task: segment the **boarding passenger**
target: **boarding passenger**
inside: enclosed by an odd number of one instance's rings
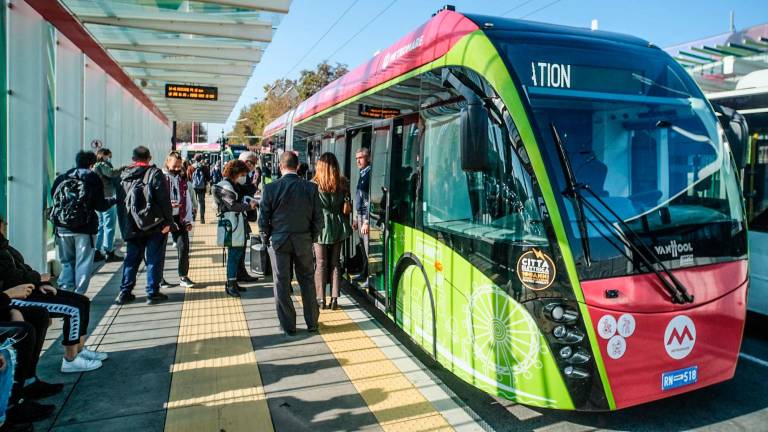
[[[27,265],[21,253],[12,247],[5,236],[6,227],[5,222],[0,219],[0,279],[4,287],[12,287],[25,284],[30,284],[34,287],[26,298],[12,298],[10,306],[21,309],[22,314],[26,313],[27,308],[42,308],[47,310],[50,316],[64,319],[62,344],[64,345],[65,352],[61,367],[61,372],[68,373],[76,373],[94,370],[101,367],[101,362],[107,358],[107,354],[89,350],[84,346],[89,322],[90,302],[89,298],[83,295],[62,290],[58,290],[52,286],[49,275],[42,275]]]
[[[283,330],[288,337],[296,334],[296,314],[291,296],[291,286],[292,270],[294,271],[301,289],[304,318],[308,331],[316,332],[318,328],[319,307],[316,298],[313,262],[312,245],[323,229],[323,219],[317,185],[299,178],[296,173],[298,166],[298,158],[293,152],[284,152],[280,157],[280,168],[283,174],[280,179],[265,186],[260,203],[258,221],[263,244],[268,245],[274,280],[274,293],[279,321]]]
[[[233,160],[226,164],[223,171],[224,179],[213,187],[213,196],[216,203],[218,215],[222,218],[228,213],[239,223],[244,227],[248,225],[246,221],[246,212],[256,209],[256,200],[250,200],[247,204],[243,195],[239,194],[237,186],[241,186],[245,184],[249,168],[243,161]],[[227,280],[225,286],[225,290],[228,295],[239,298],[240,292],[246,289],[238,285],[238,269],[245,251],[245,243],[241,245],[235,245],[228,247],[226,269]],[[243,232],[242,238],[244,243],[246,237]]]
[[[319,192],[319,200],[322,210],[324,225],[314,246],[314,255],[316,260],[315,277],[316,296],[322,309],[329,307],[333,310],[337,310],[341,276],[340,256],[342,244],[351,234],[351,228],[349,220],[351,209],[349,181],[341,175],[338,162],[334,154],[328,152],[321,155],[317,163],[315,176],[312,181],[317,185]],[[330,304],[326,304],[326,286],[330,279],[331,285],[331,295]]]
[[[142,145],[133,150],[133,164],[126,169],[122,175],[122,187],[127,195],[126,202],[129,214],[127,231],[125,235],[127,250],[123,267],[121,290],[115,300],[116,304],[126,304],[136,299],[132,292],[135,286],[138,270],[143,258],[146,263],[147,278],[146,299],[147,304],[154,304],[168,299],[167,295],[160,292],[160,283],[162,279],[163,263],[165,255],[166,236],[170,231],[173,224],[173,216],[169,188],[162,171],[151,163],[150,150]]]
[[[116,205],[103,212],[98,212],[99,226],[96,241],[95,261],[118,262],[122,262],[124,259],[116,254],[114,246],[116,225],[120,203],[116,201]],[[112,153],[109,149],[101,148],[96,152],[97,162],[94,166],[93,171],[98,175],[102,182],[104,194],[106,198],[116,197],[116,188],[119,187],[119,179],[124,167],[117,169],[114,168],[111,162]]]
[[[57,177],[51,188],[53,203],[49,217],[55,226],[55,237],[62,269],[59,279],[59,287],[68,290],[83,294],[87,291],[92,274],[95,251],[95,237],[98,232],[99,222],[98,212],[107,212],[115,203],[115,197],[105,198],[103,185],[98,175],[91,170],[98,160],[93,152],[80,151],[76,156],[76,167]]]
[[[255,198],[257,194],[258,188],[255,182],[255,172],[258,162],[258,158],[255,152],[247,151],[240,154],[238,158],[246,164],[249,170],[248,174],[246,177],[245,184],[241,185],[234,185],[239,195],[246,197]],[[238,267],[237,278],[238,282],[245,283],[252,283],[258,281],[257,277],[251,276],[247,270],[245,263],[245,254],[243,254]],[[257,214],[254,209],[246,214],[246,219],[250,222],[256,222]],[[251,231],[250,224],[245,225],[246,230],[245,234],[247,239],[250,237]]]
[[[171,228],[171,235],[178,254],[178,273],[181,287],[190,288],[195,285],[188,276],[190,247],[189,233],[193,230],[192,199],[188,187],[188,183],[182,169],[182,156],[177,152],[171,152],[166,159],[164,171],[169,188],[173,217],[173,224]]]
[[[358,149],[355,156],[357,166],[360,171],[356,189],[355,207],[356,213],[356,218],[351,227],[355,230],[359,229],[360,237],[363,244],[363,248],[365,255],[363,257],[363,269],[359,275],[353,279],[357,282],[361,282],[364,287],[367,286],[368,270],[369,238],[369,217],[368,213],[370,188],[370,150],[365,147]]]

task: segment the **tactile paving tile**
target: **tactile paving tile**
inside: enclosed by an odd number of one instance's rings
[[[172,368],[171,390],[167,404],[166,431],[182,432],[203,431],[207,432],[272,431],[273,426],[243,309],[240,299],[230,297],[224,292],[225,268],[222,264],[222,249],[215,246],[216,224],[196,224],[192,235],[189,277],[198,285],[186,289],[179,330],[175,362]],[[206,207],[213,210],[216,206],[209,200]]]

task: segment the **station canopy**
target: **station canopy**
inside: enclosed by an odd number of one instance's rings
[[[689,72],[711,101],[737,110],[746,117],[752,131],[768,130],[768,23],[750,27],[744,30],[734,31],[674,46],[664,49],[671,55]]]
[[[225,123],[232,111],[283,16],[288,13],[291,0],[205,0],[191,1],[169,0],[59,0],[170,120]],[[166,98],[166,87],[170,85],[216,87],[216,101],[179,98]]]

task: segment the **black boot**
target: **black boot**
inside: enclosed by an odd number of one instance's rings
[[[237,282],[233,280],[234,281],[227,281],[225,285],[225,291],[229,296],[236,297],[240,297],[240,292],[239,294]]]
[[[327,305],[325,301],[325,299],[318,298],[317,301],[317,302],[320,307],[320,309],[324,310],[327,309]]]
[[[337,299],[336,297],[332,297],[330,305],[330,309],[333,310],[338,310],[338,306]]]

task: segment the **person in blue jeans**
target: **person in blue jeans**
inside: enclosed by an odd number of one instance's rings
[[[245,221],[245,212],[256,209],[256,201],[252,199],[248,205],[243,200],[244,198],[237,193],[236,185],[242,186],[245,182],[250,169],[246,163],[240,160],[234,160],[227,163],[223,170],[224,179],[213,187],[213,194],[217,207],[217,213],[220,215],[226,212],[234,212],[243,214],[242,220]],[[225,286],[225,292],[232,297],[240,297],[240,291],[245,291],[245,289],[239,286],[237,282],[240,263],[245,252],[245,245],[238,247],[229,247],[227,253],[227,280]]]
[[[105,198],[101,179],[91,170],[97,161],[95,153],[88,151],[79,151],[76,156],[76,167],[57,177],[51,189],[54,205],[52,211],[56,243],[62,267],[58,280],[59,288],[83,294],[87,291],[92,274],[95,250],[95,237],[98,231],[99,221],[97,213],[109,210],[115,203],[115,198]],[[82,214],[72,219],[67,219],[76,212],[57,211],[57,203],[63,195],[68,197],[67,193],[75,182],[81,183],[84,193],[81,199],[72,200],[83,204],[75,206],[82,209]]]
[[[98,212],[99,222],[99,227],[96,242],[95,261],[120,262],[124,259],[116,254],[114,245],[116,230],[116,226],[118,214],[118,204],[102,212]],[[116,189],[115,185],[125,167],[115,169],[111,162],[112,153],[109,149],[101,148],[96,152],[97,162],[92,170],[99,176],[102,183],[105,197],[116,197]]]
[[[134,163],[125,170],[121,176],[121,186],[129,196],[133,187],[146,181],[150,201],[146,207],[152,210],[152,215],[160,222],[148,230],[143,230],[138,226],[129,209],[127,228],[124,233],[127,250],[123,265],[121,290],[115,300],[116,304],[125,304],[135,300],[135,295],[131,293],[136,283],[137,275],[142,259],[146,261],[147,281],[146,293],[147,295],[146,304],[154,304],[168,299],[167,295],[160,292],[160,284],[162,280],[163,264],[165,256],[166,236],[170,231],[173,221],[173,214],[168,183],[161,170],[151,163],[151,155],[149,149],[141,145],[134,149],[132,158]]]

